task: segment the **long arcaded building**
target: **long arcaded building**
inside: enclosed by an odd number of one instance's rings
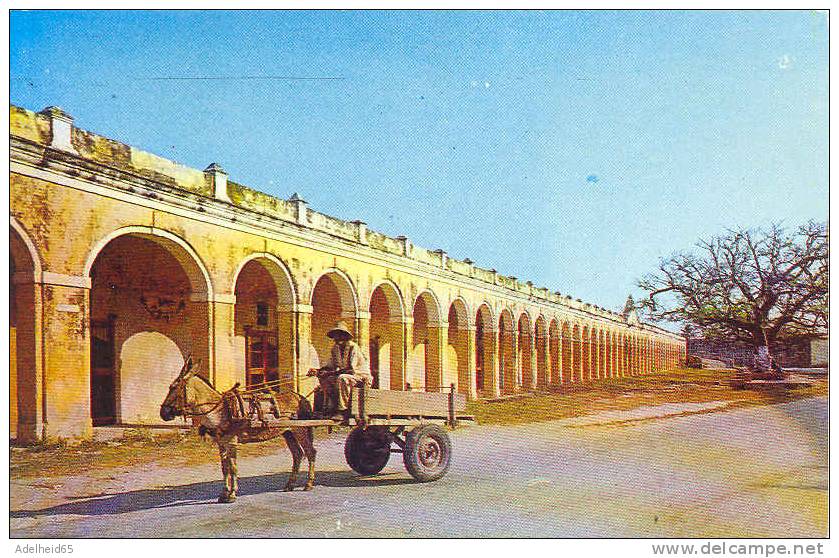
[[[159,423],[158,410],[169,384],[190,352],[200,362],[201,370],[218,389],[270,379],[284,380],[301,394],[310,393],[314,381],[304,373],[328,355],[327,329],[340,319],[348,323],[369,357],[377,389],[435,390],[453,384],[470,398],[488,397],[607,377],[644,373],[672,366],[685,356],[681,337],[639,321],[634,313],[618,314],[448,256],[444,250],[428,251],[404,237],[392,238],[368,229],[363,221],[344,221],[312,210],[296,195],[284,201],[233,182],[218,164],[196,170],[75,127],[71,116],[53,106],[38,113],[10,107],[11,435],[24,442],[53,437],[87,437],[96,425]]]

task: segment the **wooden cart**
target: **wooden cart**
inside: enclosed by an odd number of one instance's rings
[[[343,420],[313,419],[278,419],[261,413],[259,418],[252,419],[251,426],[256,427],[294,426],[299,427],[330,426],[347,426],[351,428],[346,440],[344,450],[346,461],[353,470],[363,475],[377,474],[385,467],[393,453],[401,453],[406,470],[419,482],[437,481],[446,474],[452,458],[452,444],[446,428],[474,422],[474,417],[464,414],[467,397],[454,391],[456,386],[452,385],[442,393],[379,390],[361,386],[354,390],[350,409]]]

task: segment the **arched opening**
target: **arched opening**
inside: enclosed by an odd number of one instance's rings
[[[452,383],[456,383],[458,392],[468,396],[470,391],[470,382],[468,366],[468,354],[469,332],[468,313],[465,303],[460,299],[455,299],[449,307],[448,318],[448,339],[446,355],[447,360],[445,369],[449,377],[445,378],[443,385],[447,386]]]
[[[9,374],[10,388],[10,437],[22,443],[34,442],[39,436],[39,380],[37,366],[40,349],[36,333],[39,329],[38,319],[40,302],[39,289],[35,279],[36,267],[40,270],[40,262],[31,243],[27,243],[14,227],[10,227],[10,258],[9,262],[10,282],[9,312],[10,328],[9,336],[10,364]]]
[[[581,382],[583,378],[583,374],[584,370],[583,365],[583,344],[580,337],[581,333],[580,327],[578,324],[574,324],[573,328],[572,337],[573,348],[572,355],[574,372],[573,377],[573,382]]]
[[[538,387],[545,388],[548,384],[548,334],[545,320],[543,316],[539,316],[536,321],[535,326],[536,362],[536,383]]]
[[[373,386],[379,389],[403,390],[405,381],[403,365],[404,359],[404,316],[402,299],[394,284],[387,282],[377,286],[372,293],[369,306],[370,317],[370,344],[369,348],[371,373],[374,377]]]
[[[410,382],[413,389],[423,389],[427,391],[439,391],[442,379],[441,374],[442,362],[440,330],[440,319],[437,301],[436,297],[429,291],[425,291],[417,297],[413,307],[412,351],[410,361]]]
[[[561,353],[562,383],[569,383],[574,381],[573,360],[573,354],[574,350],[572,334],[568,322],[563,322],[561,337]]]
[[[131,231],[112,238],[99,250],[89,267],[92,286],[90,294],[90,360],[91,418],[95,426],[119,423],[160,423],[159,407],[175,374],[181,369],[186,355],[192,354],[204,376],[209,378],[209,305],[207,301],[211,291],[206,271],[185,242],[173,236]]]
[[[499,316],[498,330],[499,360],[499,386],[501,393],[512,393],[515,391],[516,379],[515,338],[513,326],[513,317],[509,310],[504,309]]]
[[[236,301],[234,310],[233,365],[237,380],[249,386],[263,382],[280,381],[279,388],[285,391],[292,390],[295,349],[295,329],[292,310],[295,302],[294,289],[289,273],[279,261],[268,257],[255,257],[244,264],[237,275],[234,287]]]
[[[487,304],[482,304],[476,314],[476,388],[479,395],[494,394],[495,384],[495,341],[493,333],[493,320],[490,309]]]
[[[613,354],[612,350],[613,346],[612,336],[612,332],[606,330],[604,340],[604,344],[605,356],[604,354],[605,368],[604,373],[607,378],[611,378],[614,377],[613,360]]]
[[[523,312],[518,321],[517,327],[518,339],[518,350],[517,359],[518,363],[517,378],[517,387],[523,387],[529,389],[533,387],[533,363],[532,359],[534,350],[533,345],[533,332],[531,322],[529,316]]]
[[[552,385],[556,385],[562,382],[562,371],[560,367],[561,358],[560,347],[560,339],[558,323],[556,319],[552,319],[549,328],[549,337],[550,371],[548,383]]]
[[[328,331],[333,328],[338,321],[343,321],[358,342],[358,331],[356,325],[356,318],[357,312],[355,291],[349,280],[344,274],[337,271],[329,271],[321,276],[316,283],[312,293],[312,311],[311,342],[316,360],[311,366],[318,367],[329,359],[333,343],[327,336]],[[360,349],[367,350],[366,346]]]

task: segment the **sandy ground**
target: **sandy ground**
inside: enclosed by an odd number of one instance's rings
[[[657,409],[648,409],[624,423],[607,413],[581,421],[558,421],[512,426],[480,426],[453,431],[454,462],[446,478],[432,484],[414,483],[396,454],[380,476],[359,478],[343,461],[343,435],[318,440],[318,481],[314,491],[278,492],[286,479],[290,458],[278,445],[278,456],[240,459],[240,500],[231,506],[213,503],[221,487],[217,464],[184,469],[163,469],[153,464],[48,480],[11,480],[11,536],[16,537],[369,537],[768,537],[823,537],[827,535],[828,468],[827,463],[827,397],[818,397],[784,404],[653,419]]]

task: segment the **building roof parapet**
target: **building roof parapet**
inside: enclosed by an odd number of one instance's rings
[[[477,267],[469,257],[462,260],[450,258],[444,249],[430,250],[416,246],[405,236],[390,237],[367,228],[367,223],[358,220],[348,221],[312,210],[296,191],[287,201],[229,180],[227,172],[217,163],[212,163],[200,171],[73,126],[73,117],[58,107],[51,106],[38,113],[10,105],[10,135],[48,147],[57,140],[52,137],[56,120],[67,124],[67,138],[58,140],[64,151],[85,159],[132,173],[168,187],[215,199],[252,212],[320,231],[348,241],[353,241],[390,254],[406,257],[442,270],[462,275],[527,296],[532,301],[542,301],[619,321],[622,317],[599,307],[546,288],[535,286],[531,281],[521,282],[516,277],[499,275],[496,270]]]

